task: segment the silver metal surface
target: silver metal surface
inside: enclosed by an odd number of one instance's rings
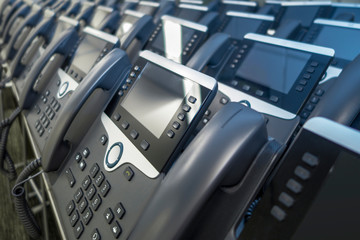
[[[92,35],[101,39],[103,39],[114,44],[118,43],[119,41],[120,40],[116,37],[112,35],[95,29],[90,27],[84,27],[86,28],[82,31],[88,34]]]
[[[259,14],[249,13],[243,12],[229,11],[225,13],[227,14],[225,15],[230,16],[239,17],[255,19],[269,21],[274,21],[275,19],[275,17],[274,16]]]
[[[206,6],[202,6],[187,4],[179,4],[178,7],[181,8],[190,9],[202,11],[207,11],[210,9]]]
[[[360,23],[356,23],[344,21],[333,20],[327,19],[315,19],[314,22],[316,24],[318,24],[330,26],[342,27],[356,29],[360,29]]]
[[[131,10],[127,10],[123,13],[126,15],[129,15],[139,18],[143,17],[145,14],[141,12]]]
[[[167,15],[165,15],[161,17],[162,21],[170,21],[181,25],[189,28],[197,30],[202,32],[206,32],[208,30],[207,26],[203,25],[193,22],[189,21],[179,18],[174,17]]]
[[[227,0],[223,0],[222,3],[225,4],[237,5],[246,6],[256,7],[258,4],[257,2],[243,1],[239,1]]]

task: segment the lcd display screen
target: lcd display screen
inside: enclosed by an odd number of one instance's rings
[[[92,27],[97,29],[98,27],[102,22],[110,13],[109,11],[106,11],[102,9],[97,8],[95,11],[93,18],[92,17],[90,24],[88,24]]]
[[[359,221],[360,211],[359,205],[360,199],[360,159],[358,155],[344,151],[341,152],[329,174],[323,183],[321,188],[299,227],[291,239],[293,240],[314,239],[325,239],[329,240],[348,239],[346,240],[358,239],[360,235],[360,229],[358,225]]]
[[[231,17],[230,21],[229,22],[226,26],[223,32],[228,34],[233,38],[240,40],[242,40],[245,34],[249,33],[250,32],[256,32],[257,30],[260,26],[262,22],[262,20],[255,19],[251,19],[236,17]]]
[[[316,6],[293,6],[291,7],[287,7],[285,13],[281,19],[282,23],[289,19],[296,20],[300,21],[302,26],[305,27],[310,27],[320,7]]]
[[[136,81],[128,94],[120,105],[131,114],[135,118],[156,137],[160,139],[160,137],[178,109],[181,105],[184,98],[191,89],[193,85],[193,82],[151,63],[147,63],[141,74]]]
[[[313,44],[327,47],[335,49],[335,58],[338,58],[346,60],[351,61],[360,53],[359,43],[360,37],[360,29],[353,29],[344,27],[340,27],[330,26],[324,25],[315,40],[314,40]]]
[[[108,43],[105,41],[90,35],[86,34],[82,41],[81,42],[76,52],[72,62],[72,65],[76,67],[86,74],[88,73],[94,64],[100,54],[106,45]]]
[[[260,43],[256,42],[253,46],[236,72],[236,76],[244,79],[280,92],[284,94],[288,93],[309,59],[312,55],[309,53],[295,50],[283,47]]]
[[[115,35],[120,39],[128,32],[139,19],[139,18],[129,15],[125,15],[124,19],[122,20],[118,29]]]
[[[179,8],[174,15],[175,16],[178,18],[184,19],[189,21],[198,22],[205,12],[199,10],[183,8]]]

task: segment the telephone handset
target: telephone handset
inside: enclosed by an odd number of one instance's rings
[[[125,52],[118,49],[114,49],[103,58],[101,62],[94,66],[71,95],[68,101],[60,113],[53,131],[43,149],[42,156],[42,166],[45,171],[53,171],[58,169],[69,150],[69,143],[73,143],[79,140],[100,112],[102,112],[107,104],[128,75],[130,68],[130,64]]]
[[[56,23],[56,17],[54,13],[49,10],[45,10],[44,19],[40,22],[36,28],[31,31],[29,36],[27,37],[25,41],[21,46],[16,55],[14,59],[10,64],[10,69],[9,74],[10,79],[19,77],[22,72],[31,59],[31,58],[40,47],[43,44],[47,44],[50,42],[52,29],[53,29]]]
[[[259,186],[254,187],[257,183],[253,174],[248,174],[249,169],[254,172],[254,162],[266,165],[278,158],[281,149],[280,145],[271,145],[267,135],[265,121],[262,115],[238,103],[229,103],[218,112],[214,117],[192,141],[177,160],[164,178],[143,211],[140,219],[128,239],[224,239],[231,224],[239,213],[237,202],[249,204],[252,193],[259,190]],[[226,216],[220,216],[222,208],[226,209]],[[250,182],[255,185],[247,186]],[[258,171],[257,178],[261,175]],[[262,155],[264,159],[259,161]]]
[[[40,57],[34,64],[30,71],[27,75],[24,82],[18,83],[18,81],[14,81],[19,95],[19,107],[25,109],[29,109],[32,105],[34,100],[37,96],[37,93],[33,91],[33,87],[34,83],[44,76],[44,78],[52,76],[55,72],[58,67],[60,67],[65,59],[71,51],[74,45],[79,39],[76,29],[70,28],[58,37],[58,39],[54,39],[48,46],[44,52]],[[47,66],[52,65],[54,60],[59,58],[63,59],[56,65],[56,69],[50,68],[49,70]],[[46,71],[52,71],[42,74],[40,73],[45,70]]]
[[[0,28],[2,40],[2,44],[3,44],[7,43],[10,38],[11,34],[11,31],[13,31],[16,29],[11,28],[16,26],[12,26],[15,21],[20,21],[20,20],[25,18],[28,13],[30,12],[31,8],[28,4],[24,3],[24,1],[20,0],[18,0],[11,5],[7,6],[4,10],[2,17],[1,28]]]
[[[358,72],[360,65],[360,55],[358,55],[353,61],[346,66],[337,78],[332,80],[333,82],[329,88],[326,92],[322,92],[323,96],[308,118],[316,117],[318,116],[327,118],[345,125],[351,125],[360,112],[360,97],[359,93],[360,87],[360,80]]]

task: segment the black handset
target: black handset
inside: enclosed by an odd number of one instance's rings
[[[26,4],[21,0],[19,0],[13,3],[13,4],[6,7],[3,12],[1,26],[0,31],[2,39],[2,44],[6,43],[9,39],[10,38],[9,31],[11,30],[11,26],[14,22],[16,20],[20,20],[24,18],[29,12],[32,8],[27,4]]]
[[[360,79],[358,74],[360,65],[360,55],[358,55],[352,62],[347,65],[336,79],[330,80],[334,82],[333,83],[326,92],[322,92],[323,95],[319,101],[318,105],[314,109],[309,117],[309,119],[313,117],[319,116],[327,118],[345,125],[351,125],[354,120],[360,112],[360,96],[359,92],[360,88]]]
[[[15,84],[19,93],[19,106],[24,109],[28,109],[32,106],[33,102],[37,95],[37,93],[33,91],[33,86],[35,82],[40,80],[44,76],[43,81],[48,80],[44,78],[53,75],[55,70],[62,65],[63,62],[70,52],[79,38],[76,29],[68,29],[55,40],[47,47],[45,51],[35,63],[28,74],[25,80],[25,85],[19,85],[15,80]],[[52,72],[47,74],[42,74],[41,71],[50,71],[46,66],[52,65],[54,60],[60,59],[61,57],[61,61],[56,61],[58,62]]]
[[[62,110],[59,117],[55,128],[44,147],[42,157],[42,166],[45,171],[52,171],[57,170],[63,160],[68,152],[70,143],[74,140],[79,140],[99,113],[103,111],[105,107],[129,73],[130,68],[130,64],[125,52],[115,49],[104,57],[102,61],[96,65],[87,75],[71,95],[69,100]],[[83,107],[86,109],[81,109]]]
[[[265,121],[262,115],[238,103],[230,103],[219,111],[214,117],[192,141],[174,164],[156,191],[143,212],[139,221],[128,239],[224,239],[227,230],[214,231],[209,229],[213,227],[217,229],[216,225],[207,225],[207,231],[212,233],[205,237],[198,233],[198,229],[194,229],[192,225],[202,226],[202,217],[206,219],[206,215],[214,217],[212,213],[218,209],[208,207],[214,200],[218,208],[224,207],[222,199],[226,201],[225,195],[235,193],[245,180],[250,179],[251,175],[247,173],[253,162],[268,142]],[[230,212],[228,217],[217,219],[217,224],[222,225],[233,216]],[[237,206],[230,204],[227,211],[237,212]],[[280,150],[278,145],[270,150],[274,153]],[[243,191],[242,198],[247,198],[248,192]],[[224,190],[222,197],[218,195]]]
[[[46,10],[44,14],[44,18],[38,25],[37,27],[30,32],[28,37],[25,40],[16,54],[15,58],[11,61],[10,66],[10,70],[8,74],[11,79],[19,77],[25,68],[27,64],[29,64],[31,58],[40,47],[43,44],[47,44],[50,42],[52,29],[53,29],[56,23],[56,17],[54,13],[50,10]]]

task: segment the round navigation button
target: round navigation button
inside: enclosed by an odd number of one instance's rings
[[[115,166],[120,160],[123,152],[123,144],[120,142],[113,144],[110,149],[109,149],[107,153],[105,162],[108,167],[111,168]]]
[[[64,82],[61,86],[59,92],[59,96],[62,97],[66,92],[68,88],[69,84],[69,82]]]

